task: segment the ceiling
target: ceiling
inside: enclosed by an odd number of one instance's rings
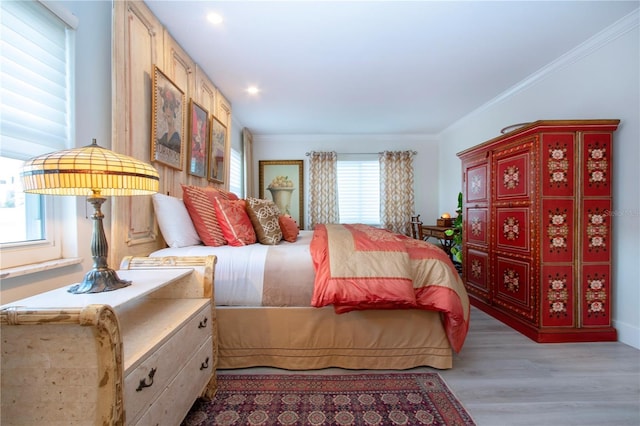
[[[289,134],[437,134],[455,122],[576,47],[638,7],[639,1],[199,1],[147,0],[146,4],[231,103],[235,119],[258,135]],[[207,14],[214,11],[223,16],[223,22],[216,26],[207,21]],[[261,92],[251,96],[246,90],[249,85],[257,85]]]

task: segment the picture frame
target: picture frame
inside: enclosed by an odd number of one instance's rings
[[[211,136],[209,153],[208,158],[208,180],[214,182],[222,184],[224,183],[224,179],[227,159],[226,160],[227,152],[226,146],[227,144],[227,128],[223,123],[214,116],[212,116],[211,125]]]
[[[151,162],[158,162],[179,170],[183,170],[185,129],[185,93],[172,82],[155,64],[154,66],[152,86],[152,109]]]
[[[297,222],[300,229],[304,229],[304,212],[303,208],[304,198],[304,181],[303,170],[304,164],[303,160],[261,160],[259,163],[259,197],[262,199],[268,199],[273,200],[278,207],[282,214],[288,214]]]
[[[191,98],[189,109],[189,146],[187,170],[189,174],[195,176],[205,178],[207,177],[207,163],[209,148],[211,137],[209,125],[209,113],[207,110],[192,99]]]

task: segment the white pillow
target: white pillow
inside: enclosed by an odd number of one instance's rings
[[[152,198],[155,212],[161,232],[165,241],[170,248],[177,248],[202,244],[184,203],[181,199],[157,193],[152,195]]]

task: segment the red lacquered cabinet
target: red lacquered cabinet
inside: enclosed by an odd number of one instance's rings
[[[526,124],[510,132],[459,153],[462,162],[463,184],[463,276],[472,304],[538,342],[614,341],[618,338],[611,324],[611,187],[613,135],[620,120],[545,120]]]

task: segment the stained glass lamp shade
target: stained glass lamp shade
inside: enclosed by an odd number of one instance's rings
[[[91,246],[93,262],[93,269],[86,274],[82,282],[69,288],[70,293],[95,293],[114,290],[131,285],[130,281],[120,279],[115,271],[107,265],[108,247],[102,221],[104,216],[100,209],[105,200],[104,196],[128,196],[153,194],[159,190],[159,176],[157,171],[150,165],[131,157],[119,154],[99,146],[94,139],[92,144],[84,147],[59,151],[35,157],[25,162],[20,175],[24,188],[24,192],[49,195],[88,196],[87,201],[93,205],[93,229]]]

